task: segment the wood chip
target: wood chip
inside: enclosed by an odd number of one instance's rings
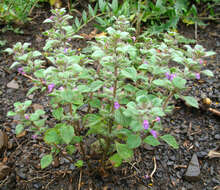
[[[208,154],[208,157],[211,158],[220,158],[220,152],[217,152],[213,150],[210,150]]]

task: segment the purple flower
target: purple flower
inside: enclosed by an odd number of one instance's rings
[[[25,74],[25,73],[22,67],[20,67],[19,69],[18,67],[18,72],[23,75]]]
[[[148,64],[148,62],[146,61],[144,61],[144,64]]]
[[[52,92],[52,91],[55,86],[56,85],[52,83],[48,85],[48,91],[49,93]]]
[[[143,176],[146,178],[144,179],[149,179],[151,177],[148,175]]]
[[[67,50],[69,49],[65,48],[64,51],[64,53],[67,53]]]
[[[149,123],[148,120],[144,120],[143,123],[143,127],[146,131],[149,127]]]
[[[29,120],[29,115],[25,114],[24,116],[26,120]]]
[[[52,20],[53,20],[54,16],[50,16],[49,19]]]
[[[135,42],[136,38],[134,35],[133,37],[131,37],[134,42]]]
[[[152,129],[150,132],[153,136],[155,138],[157,138],[157,132],[156,131]]]
[[[64,87],[62,86],[58,88],[60,89],[58,90],[63,91],[64,89]]]
[[[112,90],[115,88],[111,87],[109,89],[110,91],[114,91]]]
[[[32,139],[35,139],[33,140],[37,139],[37,135],[35,134],[36,135],[32,135]]]
[[[114,105],[114,107],[116,110],[120,108],[120,104],[117,102],[115,102]]]
[[[155,120],[156,122],[160,122],[161,118],[160,120],[160,117],[157,116]]]
[[[176,76],[176,74],[170,74],[167,72],[166,71],[165,75],[168,80],[172,81]]]
[[[199,64],[203,64],[203,60],[201,58],[199,61]]]
[[[196,73],[195,75],[196,79],[198,79],[199,81],[200,77],[200,73]]]

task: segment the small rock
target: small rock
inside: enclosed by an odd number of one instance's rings
[[[150,150],[148,151],[154,150],[154,147],[150,145],[145,143],[143,146],[143,148],[146,150]]]
[[[25,174],[22,170],[18,170],[17,172],[16,170],[16,174],[22,179],[27,179],[26,175]]]
[[[215,139],[220,140],[220,134],[216,134],[214,137]]]
[[[194,153],[190,162],[188,166],[187,170],[185,174],[185,179],[189,181],[198,181],[200,178],[200,167],[196,153]]]
[[[7,84],[8,89],[9,88],[16,89],[20,88],[19,87],[18,83],[14,80],[13,80],[11,81]]]

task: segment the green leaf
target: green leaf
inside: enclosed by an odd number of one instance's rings
[[[128,147],[132,149],[136,148],[140,146],[142,141],[141,140],[140,136],[138,135],[133,134],[129,135],[127,139],[127,143]]]
[[[130,118],[125,116],[124,115],[121,110],[122,109],[117,109],[117,111],[116,109],[114,113],[115,117],[115,121],[119,124],[123,126],[128,126],[130,122]]]
[[[179,147],[179,146],[176,141],[174,137],[172,135],[168,134],[166,135],[160,136],[161,139],[164,140],[164,141],[175,149],[178,149]]]
[[[68,145],[66,148],[67,153],[70,155],[72,155],[76,150],[75,146],[73,145]]]
[[[132,120],[130,124],[129,125],[132,131],[136,132],[139,131],[143,130],[143,127],[141,122],[136,120]]]
[[[155,138],[151,135],[147,136],[144,140],[144,142],[148,144],[153,146],[157,146],[160,145],[160,142]]]
[[[121,158],[125,160],[129,160],[133,155],[133,153],[132,149],[131,149],[125,144],[121,144],[117,142],[116,143],[116,148],[117,152]]]
[[[69,89],[65,89],[67,90],[61,91],[61,97],[65,102],[74,104],[75,105],[82,105],[83,103],[83,98],[82,94],[77,91]]]
[[[109,158],[109,159],[113,165],[115,167],[119,167],[121,165],[122,161],[122,158],[118,155],[120,154],[115,153],[114,155]]]
[[[62,120],[62,119],[64,115],[64,113],[63,115],[64,111],[62,107],[59,107],[59,108],[52,111],[52,115],[58,120]]]
[[[207,76],[213,77],[214,76],[212,71],[208,70],[204,70],[200,73],[202,73]]]
[[[61,125],[59,129],[61,137],[66,144],[69,144],[73,138],[74,136],[74,128],[72,126],[63,124],[64,125]]]
[[[74,165],[80,168],[81,167],[83,166],[83,160],[78,160]]]
[[[50,153],[49,155],[44,155],[41,159],[40,163],[41,165],[42,170],[43,169],[47,167],[52,163],[53,159],[52,155]]]
[[[165,116],[165,113],[164,113],[162,108],[160,107],[153,107],[150,112],[152,115],[157,116],[161,116],[159,117]]]
[[[25,127],[21,124],[19,124],[17,125],[16,126],[15,132],[17,136],[18,135],[23,132],[24,128]]]
[[[15,112],[11,111],[10,110],[7,114],[8,117],[13,116],[17,115],[16,114]]]
[[[90,16],[93,17],[95,16],[94,10],[93,9],[89,3],[88,7]]]
[[[125,69],[121,71],[121,74],[125,77],[133,80],[134,81],[138,80],[137,79],[137,72],[135,68],[133,67],[127,67],[129,68],[125,68]]]
[[[96,108],[101,108],[101,101],[97,98],[93,98],[89,103],[91,107]]]
[[[105,83],[99,80],[98,80],[96,81],[95,81],[90,84],[90,88],[92,92],[94,92],[101,88],[103,85]]]
[[[185,88],[186,80],[180,77],[175,77],[172,82],[173,82],[173,84],[176,88],[180,89],[184,89]]]
[[[114,13],[116,13],[118,9],[118,0],[113,0],[112,3],[111,7]]]
[[[198,102],[194,97],[190,96],[183,96],[183,99],[187,102],[185,103],[193,107],[198,108],[199,108]]]
[[[87,21],[87,14],[85,10],[84,10],[82,14],[82,18],[84,23],[88,22]]]
[[[152,82],[152,83],[158,86],[165,87],[167,87],[169,83],[170,82],[166,79],[157,79]]]
[[[44,137],[44,141],[48,144],[54,144],[52,143],[59,144],[60,142],[60,138],[56,129],[54,128],[50,128],[52,129],[48,129],[45,134]]]
[[[28,96],[33,93],[33,92],[39,88],[40,87],[34,86],[33,87],[29,89],[27,94],[25,95]]]

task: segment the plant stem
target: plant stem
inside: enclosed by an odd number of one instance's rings
[[[162,108],[163,108],[164,111],[166,107],[168,103],[168,102],[172,97],[174,95],[175,91],[171,91],[164,103]]]

